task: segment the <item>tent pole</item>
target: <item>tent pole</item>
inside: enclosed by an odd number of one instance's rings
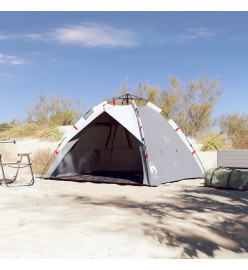
[[[133,99],[132,101],[132,106],[134,110],[137,120],[137,121],[139,128],[140,134],[143,144],[142,150],[143,158],[142,158],[145,162],[145,171],[147,179],[147,182],[150,187],[150,181],[148,167],[146,153],[146,148],[145,139],[141,131],[142,130],[141,121],[139,115],[138,109]]]

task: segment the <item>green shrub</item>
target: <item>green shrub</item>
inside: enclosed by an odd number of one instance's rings
[[[201,151],[215,151],[219,149],[225,149],[229,148],[229,145],[226,140],[225,137],[218,132],[208,131],[200,136],[200,138],[198,138],[198,141],[202,143],[202,146]]]

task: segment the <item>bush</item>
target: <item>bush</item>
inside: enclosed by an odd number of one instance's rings
[[[222,96],[224,89],[218,78],[212,79],[207,75],[201,73],[196,79],[184,84],[175,76],[170,76],[169,85],[164,87],[162,92],[159,86],[154,86],[150,85],[145,82],[139,82],[138,87],[131,92],[136,96],[144,98],[158,106],[178,124],[185,135],[194,138],[203,130],[207,130],[213,126],[212,114],[213,114],[215,106]],[[119,90],[119,94],[123,94],[127,93],[127,82],[124,82]],[[147,103],[143,101],[137,101],[137,105],[144,105]],[[163,113],[162,115],[167,118]]]
[[[242,132],[244,133],[239,133],[234,136],[236,137],[233,137],[232,142],[232,146],[236,149],[248,149],[248,132]]]
[[[0,126],[0,132],[6,131],[7,130],[13,127],[10,123],[4,122],[6,123],[1,123]]]
[[[12,128],[16,126],[20,125],[20,121],[18,119],[14,119],[9,123],[5,122],[0,124],[0,132],[2,132]]]
[[[31,161],[33,164],[32,168],[33,168],[34,173],[37,174],[41,175],[42,173],[45,174],[51,165],[55,158],[54,152],[50,152],[52,151],[49,149],[40,149],[32,154],[31,157]]]
[[[70,125],[74,125],[80,118],[82,114],[83,107],[80,100],[71,99],[70,97],[65,98],[61,98],[60,94],[56,94],[53,98],[47,98],[43,93],[39,94],[39,99],[34,105],[33,109],[27,109],[28,116],[27,122],[35,122],[41,125],[50,125],[57,126]]]
[[[215,151],[221,149],[225,149],[229,148],[229,146],[224,136],[222,135],[218,132],[209,131],[207,132],[202,134],[198,137],[198,141],[203,144],[202,145],[201,151]]]
[[[223,132],[232,143],[232,146],[236,149],[248,149],[248,114],[244,114],[240,115],[235,113],[231,114],[223,114],[219,119],[222,132]]]

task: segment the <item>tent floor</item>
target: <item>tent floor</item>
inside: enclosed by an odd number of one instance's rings
[[[61,175],[56,177],[51,177],[48,179],[59,180],[71,181],[80,182],[87,182],[108,183],[125,184],[138,185],[136,184],[141,185],[143,184],[143,175],[138,173],[120,172],[98,172],[100,173],[95,173],[91,175],[89,174],[78,175],[66,176]]]

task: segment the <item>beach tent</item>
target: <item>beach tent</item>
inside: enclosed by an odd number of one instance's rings
[[[162,110],[153,104],[149,102],[144,106],[135,106],[141,99],[130,94],[126,94],[110,101],[106,101],[94,107],[81,119],[71,129],[66,135],[67,142],[61,150],[56,150],[57,157],[52,164],[44,178],[47,179],[57,179],[79,181],[104,182],[138,184],[157,186],[163,183],[192,178],[203,178],[203,171],[197,155],[177,125],[170,119],[168,122],[162,115]],[[121,101],[126,104],[121,106]]]

